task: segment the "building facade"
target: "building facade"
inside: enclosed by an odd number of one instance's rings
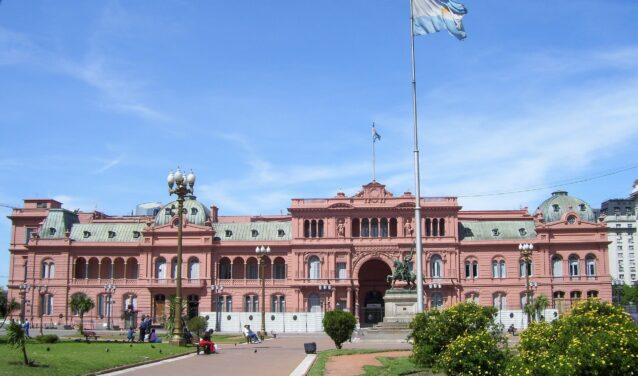
[[[561,312],[568,309],[574,301],[592,296],[611,301],[611,289],[607,250],[607,229],[604,223],[597,222],[591,207],[586,202],[557,191],[531,214],[526,209],[464,211],[455,197],[422,197],[422,224],[414,221],[414,196],[408,192],[395,196],[381,184],[373,181],[352,197],[339,192],[335,197],[315,199],[293,199],[287,216],[220,216],[217,206],[208,207],[190,196],[184,203],[182,287],[190,316],[212,312],[242,313],[259,312],[262,303],[273,321],[277,314],[317,312],[338,308],[353,312],[363,326],[383,319],[383,296],[389,285],[385,277],[391,274],[393,261],[410,255],[413,250],[415,226],[422,226],[424,299],[428,309],[448,306],[463,301],[470,300],[502,310],[520,310],[526,298],[526,277],[528,273],[533,296],[545,295],[553,308]],[[52,199],[25,199],[23,208],[14,209],[9,218],[12,222],[9,295],[24,303],[23,314],[37,324],[41,313],[45,324],[73,325],[79,318],[66,304],[74,294],[84,294],[96,301],[96,307],[85,315],[89,327],[100,327],[108,321],[123,326],[126,310],[150,316],[160,324],[168,314],[167,303],[175,291],[177,223],[173,202],[161,207],[155,216],[111,216],[98,212],[73,212],[62,208],[62,204]],[[263,258],[266,302],[262,302],[260,264],[254,248],[268,246],[271,252]],[[524,262],[518,249],[519,243],[534,243],[531,266]],[[216,284],[224,287],[218,294],[210,288]],[[107,292],[106,285],[115,286],[115,291]]]
[[[638,274],[636,270],[637,254],[634,243],[634,237],[638,223],[637,219],[638,197],[638,179],[633,184],[633,189],[631,194],[628,198],[620,199],[611,199],[602,203],[601,208],[601,220],[608,226],[609,254],[609,259],[610,271],[613,278],[625,284],[634,284],[638,283]]]

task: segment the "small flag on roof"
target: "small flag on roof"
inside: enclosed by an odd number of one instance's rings
[[[424,35],[434,33],[442,30],[446,30],[452,35],[461,41],[467,37],[463,27],[462,20],[467,11],[464,5],[454,0],[413,0],[412,6],[413,18],[413,29],[414,35]]]
[[[372,128],[372,132],[373,142],[374,142],[381,139],[381,137],[377,132],[374,124],[373,122]]]

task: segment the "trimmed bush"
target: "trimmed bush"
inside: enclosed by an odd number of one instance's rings
[[[351,338],[352,333],[356,327],[356,317],[349,312],[340,310],[333,310],[326,313],[322,321],[324,330],[332,339],[337,349],[341,349],[343,343]]]
[[[521,333],[518,349],[518,354],[507,368],[507,375],[531,374],[536,375],[630,375],[638,369],[638,326],[622,308],[594,299],[589,299],[576,305],[569,314],[551,323],[532,323],[528,329]]]
[[[437,366],[441,368],[448,376],[465,375],[502,375],[506,364],[506,357],[507,353],[499,348],[499,342],[493,335],[484,330],[474,334],[458,337],[448,345],[438,359]]]
[[[207,321],[204,317],[198,316],[197,316],[190,319],[187,324],[188,330],[199,338],[200,337],[200,333],[206,329],[208,324],[207,325]]]
[[[59,341],[59,337],[57,335],[53,334],[49,334],[45,335],[39,335],[35,337],[36,340],[41,343],[55,343]]]
[[[473,334],[484,331],[490,334],[498,342],[505,342],[502,333],[502,327],[494,322],[494,318],[497,312],[496,308],[481,306],[477,304],[468,302],[458,304],[448,309],[442,311],[434,309],[416,315],[410,324],[410,329],[414,330],[410,336],[414,341],[412,359],[414,363],[426,367],[431,367],[436,364],[439,356],[451,342],[460,336]]]

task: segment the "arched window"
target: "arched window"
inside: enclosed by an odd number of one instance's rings
[[[437,309],[441,309],[443,305],[443,296],[441,292],[432,292],[431,295],[431,308]]]
[[[219,268],[219,278],[222,279],[231,279],[232,274],[231,273],[231,264],[230,260],[226,257],[225,257],[220,261]]]
[[[369,237],[370,230],[369,227],[369,220],[366,218],[365,218],[361,220],[361,237]]]
[[[259,277],[258,268],[258,264],[257,260],[253,257],[252,257],[248,259],[246,264],[247,268],[247,279],[258,279]]]
[[[308,312],[321,312],[321,304],[319,295],[315,293],[309,295],[308,300]]]
[[[465,295],[465,301],[467,302],[471,302],[477,304],[479,304],[479,294],[476,292],[471,292],[466,294]]]
[[[50,260],[45,260],[42,262],[41,271],[41,278],[45,279],[49,279],[54,278],[55,272],[55,265],[53,261],[49,259]]]
[[[499,260],[497,259],[492,261],[492,274],[493,278],[506,278],[506,267],[505,260]]]
[[[285,297],[286,296],[277,294],[271,296],[271,312],[285,312]]]
[[[188,263],[188,274],[187,278],[190,279],[199,279],[199,262],[197,258],[191,258]]]
[[[318,226],[317,233],[319,238],[323,238],[324,236],[324,221],[322,220],[318,220],[317,224]]]
[[[579,270],[579,260],[578,256],[574,255],[573,255],[569,257],[569,266],[570,276],[573,277],[577,277],[580,275]]]
[[[126,270],[125,274],[125,278],[130,279],[138,279],[139,277],[139,267],[137,259],[133,257],[129,257],[131,258],[127,259],[125,268]]]
[[[476,260],[466,260],[465,265],[465,278],[478,278],[478,261]]]
[[[588,277],[592,277],[596,276],[596,260],[595,256],[589,254],[586,258],[586,272]]]
[[[380,236],[383,237],[383,238],[388,237],[388,222],[387,218],[382,218],[380,222]]]
[[[524,260],[520,260],[519,267],[519,271],[520,277],[532,276],[533,272],[533,264],[531,261],[529,264]]]
[[[392,237],[397,237],[397,228],[398,230],[397,219],[395,218],[391,218],[389,222],[389,236]]]
[[[177,277],[177,257],[173,257],[171,261],[171,279],[176,279]]]
[[[373,237],[378,237],[379,235],[379,222],[377,218],[373,218],[371,221],[370,228],[370,236]]]
[[[588,291],[587,292],[587,298],[597,298],[598,296],[598,291],[594,290],[590,290]]]
[[[577,300],[581,299],[582,295],[581,291],[575,290],[577,291],[571,291],[570,294],[570,299],[573,300]]]
[[[563,275],[563,261],[561,256],[557,255],[555,255],[552,259],[552,273],[553,277],[562,277]]]
[[[353,218],[352,221],[352,227],[351,231],[352,237],[359,237],[360,235],[360,222],[358,218]]]
[[[440,220],[439,218],[439,236],[445,236],[445,221],[442,217]]]
[[[309,220],[305,220],[304,223],[304,236],[305,238],[309,238],[310,236],[310,222]]]
[[[438,218],[437,220],[436,218],[432,220],[432,236],[439,236],[438,233],[439,235],[438,229],[439,231],[438,224]]]
[[[426,237],[432,236],[430,235],[432,234],[431,227],[431,220],[430,218],[426,218],[425,221],[425,227]]]
[[[81,257],[75,260],[75,278],[86,278],[88,277],[87,272],[87,264],[85,259]]]
[[[430,263],[431,278],[442,278],[443,276],[443,264],[441,256],[437,255],[433,255],[431,258]]]
[[[319,257],[315,256],[311,256],[308,260],[308,273],[309,279],[314,280],[319,279],[320,277],[320,261]]]
[[[166,260],[162,257],[160,257],[156,259],[155,266],[155,273],[156,279],[166,279]]]
[[[311,223],[310,227],[311,227],[310,231],[311,233],[311,237],[313,238],[317,237],[317,222],[316,220],[312,220]]]
[[[506,294],[502,292],[498,292],[493,294],[493,306],[499,310],[507,309]]]
[[[286,267],[284,259],[280,257],[277,257],[274,261],[274,279],[285,279],[286,277]]]

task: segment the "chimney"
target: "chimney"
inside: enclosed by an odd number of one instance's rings
[[[218,221],[218,216],[219,208],[216,206],[213,205],[210,207],[211,211],[211,222],[213,223],[217,223]]]

